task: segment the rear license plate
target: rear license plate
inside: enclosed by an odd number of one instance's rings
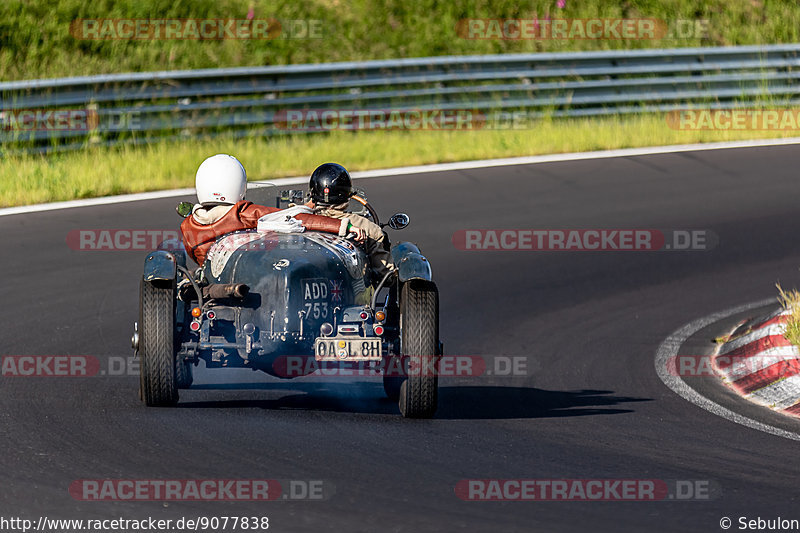
[[[381,340],[376,338],[372,339],[345,337],[325,337],[315,339],[315,359],[319,361],[329,360],[344,361],[356,361],[377,360],[381,360]]]

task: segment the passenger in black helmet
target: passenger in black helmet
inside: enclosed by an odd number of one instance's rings
[[[385,235],[382,229],[375,223],[361,216],[347,212],[349,200],[353,193],[351,177],[346,169],[341,165],[334,163],[325,163],[317,168],[312,174],[309,185],[309,193],[311,198],[307,205],[313,209],[315,214],[341,219],[348,218],[352,226],[363,229],[366,233],[365,250],[370,258],[372,268],[380,280],[395,268],[390,253],[386,248]]]
[[[352,182],[348,171],[341,165],[334,163],[325,163],[317,168],[312,174],[309,186],[309,193],[312,200],[318,205],[336,205],[348,202],[353,193],[352,188]]]

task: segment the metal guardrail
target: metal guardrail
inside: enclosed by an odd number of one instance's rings
[[[457,56],[359,62],[123,74],[0,83],[0,111],[5,118],[6,131],[0,131],[0,142],[27,140],[39,144],[39,150],[78,148],[86,143],[149,142],[154,134],[161,138],[198,134],[285,134],[294,132],[280,125],[287,110],[317,109],[382,110],[449,110],[470,109],[484,111],[523,110],[535,115],[586,116],[672,110],[700,103],[705,107],[724,108],[752,104],[755,99],[764,96],[792,104],[800,89],[800,44],[712,48],[695,48],[564,53]],[[39,109],[88,109],[93,116],[90,130],[49,129],[41,132],[7,128],[10,114]],[[63,143],[70,138],[81,142]]]

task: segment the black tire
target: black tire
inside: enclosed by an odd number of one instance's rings
[[[402,366],[403,360],[400,356],[394,354],[386,357],[386,367],[384,371],[383,380],[384,390],[388,399],[395,402],[399,401],[400,389],[402,383],[405,379]],[[389,299],[390,305],[387,314],[390,318],[387,324],[399,330],[399,308],[397,304],[398,300],[397,294],[398,288],[398,283],[394,282],[389,290]],[[389,240],[386,238],[384,244]]]
[[[193,368],[194,364],[191,362],[187,362],[181,358],[176,357],[176,382],[179,389],[186,389],[190,388],[193,382]],[[175,312],[176,319],[175,324],[187,323],[186,319],[191,320],[188,316],[186,304],[179,299],[176,299]],[[175,349],[176,355],[180,346],[180,336],[176,327]]]
[[[406,360],[407,376],[401,383],[398,402],[401,413],[405,418],[430,418],[435,414],[438,402],[438,358],[439,336],[439,299],[435,283],[422,280],[412,280],[403,284],[400,301],[401,335],[401,352]]]
[[[193,363],[176,359],[176,384],[179,389],[186,389],[190,388],[193,382]]]
[[[174,339],[175,323],[175,284],[165,288],[156,287],[146,281],[141,283],[140,349],[140,396],[147,406],[174,406],[178,400]]]
[[[399,400],[401,384],[405,381],[405,377],[394,375],[387,375],[384,372],[383,379],[383,385],[385,393],[388,399],[396,402]],[[391,373],[396,374],[400,366],[402,360],[398,357],[391,357],[387,359],[387,367]]]

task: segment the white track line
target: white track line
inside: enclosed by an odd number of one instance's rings
[[[638,156],[677,153],[695,151],[793,145],[800,144],[800,136],[791,138],[721,142],[715,143],[675,145],[547,155],[471,161],[403,167],[354,172],[350,175],[355,179],[387,177],[404,175],[508,166]],[[81,207],[93,206],[194,195],[194,189],[177,189],[171,190],[41,204],[0,209],[0,216],[6,216]],[[271,183],[279,186],[302,184],[307,183],[308,177],[285,178],[253,183]]]
[[[772,426],[746,417],[730,410],[706,398],[690,387],[676,375],[671,374],[668,369],[668,363],[670,359],[678,355],[679,350],[689,337],[709,325],[738,313],[773,303],[777,303],[775,298],[770,298],[765,300],[754,302],[725,310],[689,323],[672,333],[658,348],[655,358],[655,369],[662,382],[674,392],[688,401],[716,415],[738,424],[774,435],[793,440],[800,441],[800,433],[793,432]]]

